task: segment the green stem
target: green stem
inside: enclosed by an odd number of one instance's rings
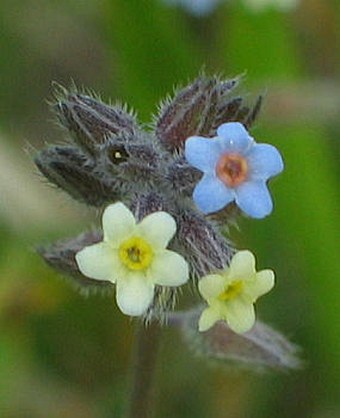
[[[153,381],[159,344],[160,340],[161,330],[160,326],[156,323],[152,323],[145,329],[142,323],[138,323],[136,328],[135,344],[132,363],[133,376],[131,392],[131,398],[127,418],[151,418],[152,414],[153,386]]]

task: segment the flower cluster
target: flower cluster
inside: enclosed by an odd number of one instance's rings
[[[133,115],[120,106],[109,106],[86,94],[57,87],[55,110],[60,121],[70,133],[70,144],[63,146],[51,146],[42,151],[34,158],[39,170],[51,181],[77,200],[102,210],[102,228],[42,249],[41,254],[53,267],[73,277],[78,287],[86,291],[99,290],[115,293],[118,306],[125,315],[140,316],[147,320],[162,319],[174,306],[177,294],[176,289],[189,281],[197,287],[208,305],[199,319],[199,331],[206,331],[220,320],[226,322],[231,330],[237,333],[243,333],[251,329],[255,322],[254,304],[258,297],[268,292],[274,285],[274,274],[271,270],[255,271],[255,257],[248,251],[236,252],[222,231],[226,222],[232,224],[240,213],[256,218],[263,218],[271,213],[273,205],[267,186],[267,180],[283,171],[283,162],[280,153],[272,145],[256,143],[248,132],[260,109],[261,96],[252,107],[244,106],[241,97],[231,97],[230,93],[237,86],[239,79],[226,80],[201,76],[162,105],[156,118],[153,133],[143,131]],[[231,209],[237,206],[241,211]]]

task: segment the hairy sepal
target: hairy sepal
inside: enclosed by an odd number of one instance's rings
[[[220,81],[217,77],[211,77],[201,76],[192,83],[177,92],[174,98],[165,102],[161,107],[159,115],[156,124],[155,131],[156,135],[166,148],[173,151],[183,148],[184,143],[187,138],[193,135],[209,136],[214,134],[215,122],[220,104],[230,92],[237,85],[237,79],[224,82]]]
[[[97,171],[93,160],[89,158],[76,147],[66,146],[51,146],[41,151],[35,156],[34,161],[40,171],[50,182],[55,184],[69,194],[74,199],[92,206],[100,207],[106,203],[114,201],[119,199],[121,187],[117,180],[113,177],[108,178],[102,175]]]
[[[120,105],[110,106],[91,96],[66,90],[65,88],[55,84],[55,95],[58,101],[52,106],[60,122],[71,134],[75,142],[85,150],[93,155],[97,154],[99,146],[106,142],[107,138],[113,135],[118,136],[125,134],[133,136],[138,130],[138,126],[134,116]]]
[[[173,191],[187,197],[191,197],[195,186],[202,177],[202,173],[198,170],[190,165],[185,159],[183,155],[178,155],[172,160],[167,169],[166,176],[167,181],[171,187]]]
[[[299,351],[299,347],[289,341],[280,333],[262,322],[258,320],[250,331],[242,334],[237,334],[231,330],[225,322],[220,321],[207,331],[203,332],[198,332],[198,320],[203,308],[199,308],[195,310],[176,314],[168,321],[181,328],[185,340],[189,346],[196,354],[214,362],[222,363],[230,367],[247,369],[255,371],[297,369],[302,367],[302,363],[298,356]]]
[[[176,237],[178,247],[182,249],[183,256],[187,259],[191,268],[193,278],[197,279],[212,272],[223,269],[228,265],[235,251],[231,243],[218,231],[217,226],[202,215],[193,210],[187,208],[174,214],[178,225],[178,229]]]
[[[243,97],[230,97],[230,94],[240,81],[241,76],[230,80],[222,80],[218,77],[207,77],[203,75],[176,93],[173,99],[166,100],[160,107],[160,111],[155,124],[155,131],[156,135],[162,144],[169,150],[173,152],[182,149],[187,138],[196,135],[211,137],[215,135],[217,127],[225,122],[236,121],[243,123],[248,128],[252,125],[260,109],[262,101],[262,96],[258,98],[253,107],[243,106]]]
[[[42,256],[46,263],[70,279],[72,283],[81,293],[85,294],[102,292],[107,293],[112,293],[114,290],[114,285],[107,281],[96,280],[88,278],[81,273],[76,262],[75,257],[76,253],[83,249],[84,247],[95,244],[101,241],[103,237],[101,231],[89,231],[71,239],[60,240],[53,244],[43,247],[43,246],[37,249],[38,253]]]

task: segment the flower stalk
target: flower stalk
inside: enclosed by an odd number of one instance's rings
[[[153,414],[154,377],[161,334],[161,328],[159,324],[155,322],[150,323],[146,329],[142,323],[138,322],[136,326],[135,335],[135,344],[132,355],[131,367],[132,373],[132,378],[130,394],[130,402],[127,411],[126,418],[151,418]]]

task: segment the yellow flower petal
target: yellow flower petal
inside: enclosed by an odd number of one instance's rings
[[[127,238],[131,235],[136,225],[134,215],[123,203],[119,202],[114,204],[109,205],[105,210],[103,214],[102,220],[104,237],[104,241],[109,242],[112,247],[117,248],[123,239]]]
[[[257,273],[254,280],[249,282],[245,282],[246,287],[245,291],[251,298],[254,303],[260,296],[261,296],[269,292],[273,288],[274,284],[274,272],[268,269],[267,270],[263,270]]]
[[[119,269],[120,265],[117,252],[114,250],[106,243],[101,242],[101,243],[96,244],[86,247],[77,253],[75,257],[79,269],[85,276],[93,279],[109,281],[114,284],[119,274]]]
[[[124,314],[132,316],[139,316],[145,313],[152,302],[154,294],[154,285],[147,280],[144,274],[138,272],[130,273],[127,276],[117,281],[116,290],[116,297],[117,303],[120,309]]]
[[[148,271],[148,277],[153,283],[164,286],[179,286],[187,282],[189,278],[189,268],[187,263],[181,255],[169,250],[165,250],[160,253],[156,255]]]
[[[225,289],[226,281],[225,277],[219,274],[212,274],[210,275],[205,276],[199,281],[198,286],[199,290],[202,296],[207,300],[209,300],[213,298],[217,298],[224,290]]]
[[[168,244],[174,235],[176,231],[176,223],[173,217],[169,214],[161,211],[153,213],[145,217],[137,226],[137,230],[143,238],[144,238],[152,245],[158,249],[164,249]]]
[[[214,325],[217,321],[221,319],[219,312],[219,311],[211,307],[207,307],[202,313],[200,317],[198,325],[199,327],[199,331],[202,332],[206,331]]]
[[[236,253],[233,257],[230,264],[229,272],[228,276],[234,280],[235,278],[239,279],[246,280],[252,277],[256,273],[255,266],[255,257],[251,252],[247,250],[243,250]]]
[[[251,329],[255,322],[255,313],[253,304],[242,298],[236,298],[228,302],[224,309],[225,319],[232,330],[237,333],[243,333]]]

